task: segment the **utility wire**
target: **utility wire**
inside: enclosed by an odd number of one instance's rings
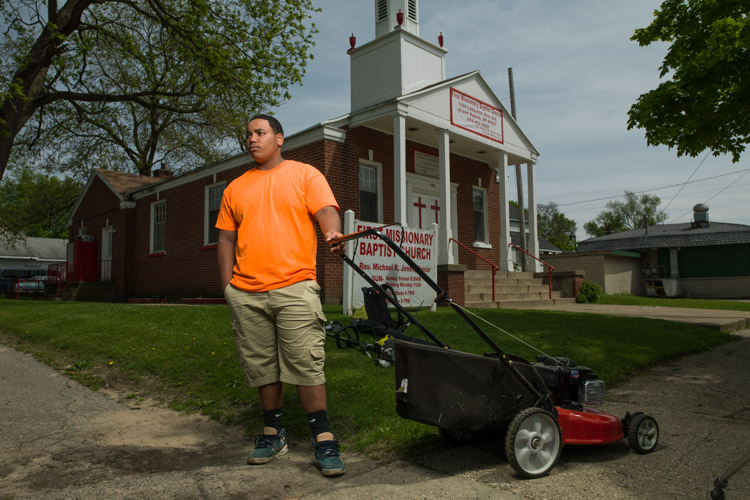
[[[748,172],[745,172],[745,173],[736,179],[720,191],[710,198],[704,202],[706,204],[720,194],[744,177],[744,176],[748,174]]]
[[[565,212],[566,215],[592,211],[597,210],[602,210],[608,208],[605,206],[599,206],[597,207],[591,207],[583,209],[568,211]],[[717,188],[687,193],[680,195],[680,197],[692,196],[700,194],[709,193],[714,193]],[[750,183],[741,184],[732,186],[734,188],[746,186],[750,186]]]
[[[708,151],[704,157],[690,176],[685,183],[684,182],[677,192],[662,210],[662,211],[666,211],[666,210],[672,202],[692,178],[705,161],[709,155],[710,151]]]
[[[733,181],[710,198],[702,203],[706,204],[720,194],[731,187],[731,186],[737,182],[750,172],[746,171],[742,175]],[[678,220],[683,217],[692,213],[693,213],[692,209],[691,211],[685,213],[674,219],[674,221]]]
[[[599,201],[610,200],[614,198],[624,197],[623,193],[618,195],[574,202],[562,203],[557,204],[558,207]],[[750,172],[750,168],[738,171],[690,181],[683,184],[689,184],[690,184],[737,174],[743,172]],[[683,185],[681,183],[669,185],[635,192],[634,194],[640,194],[679,186]]]

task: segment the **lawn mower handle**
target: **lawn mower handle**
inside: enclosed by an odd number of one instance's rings
[[[399,246],[379,230],[397,224],[390,224],[374,228],[370,228],[332,239],[329,243],[333,245],[371,235],[378,237],[384,242],[430,286],[437,294],[435,303],[446,303],[459,314],[480,337],[502,358],[505,354],[499,346],[456,304],[452,300],[439,285],[432,280]],[[362,270],[347,255],[341,255],[342,259],[366,281],[380,292],[384,294],[385,298],[408,318],[429,337],[441,347],[446,346],[438,339],[392,297],[385,293],[381,286]]]
[[[389,238],[382,233],[380,229],[391,226],[396,224],[385,225],[377,228],[370,228],[343,236],[339,238],[334,238],[329,242],[332,247],[340,243],[356,239],[370,235],[373,235],[381,239],[400,257],[437,293],[437,297],[435,298],[435,302],[444,302],[451,303],[452,301],[442,289],[397,245]],[[352,267],[359,269],[356,265]]]
[[[436,283],[394,242],[379,230],[397,224],[390,224],[376,228],[370,228],[333,239],[329,242],[331,246],[370,235],[375,236],[383,241],[390,248],[424,280],[437,294],[435,302],[444,302],[453,309],[496,353],[501,363],[506,366],[531,393],[537,395],[535,406],[547,408],[556,416],[556,411],[546,392],[541,392],[514,366],[514,362],[506,356],[503,350],[465,313],[463,309],[450,298],[440,286]],[[361,269],[354,261],[344,254],[341,258],[366,281],[386,298],[390,303],[439,346],[449,348],[442,342],[399,303],[397,299],[386,293],[382,286]]]

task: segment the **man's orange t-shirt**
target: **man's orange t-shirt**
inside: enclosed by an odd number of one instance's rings
[[[315,213],[326,206],[332,206],[339,209],[329,185],[322,173],[310,165],[286,159],[282,164],[269,171],[251,169],[229,184],[224,192],[216,227],[228,231],[237,231],[236,260],[231,284],[244,291],[258,292],[276,289],[302,281],[316,278],[317,239]]]

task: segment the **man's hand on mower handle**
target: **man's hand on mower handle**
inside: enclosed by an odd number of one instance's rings
[[[339,232],[330,232],[324,234],[324,238],[325,242],[331,246],[330,251],[338,255],[344,255],[346,248],[346,242],[340,241],[332,241],[342,237],[343,234]]]

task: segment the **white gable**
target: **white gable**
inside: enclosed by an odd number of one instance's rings
[[[485,144],[490,148],[506,151],[513,155],[529,159],[535,158],[539,153],[520,128],[504,105],[477,71],[463,76],[452,79],[400,98],[398,102],[409,105],[408,117],[449,130],[453,134]],[[457,107],[459,100],[470,103],[471,109],[463,114]],[[493,123],[483,128],[480,123],[494,120],[502,116],[502,123]],[[465,122],[466,114],[471,119],[476,118],[479,123],[475,125]]]

